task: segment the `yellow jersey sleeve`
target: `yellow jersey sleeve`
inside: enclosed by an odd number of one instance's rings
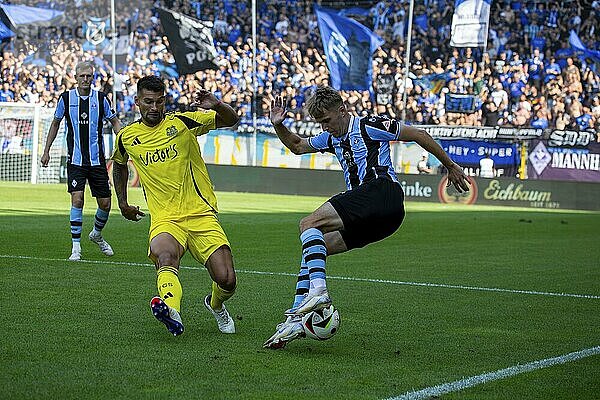
[[[126,165],[129,158],[128,152],[127,153],[123,144],[123,135],[126,130],[122,129],[117,136],[116,144],[114,152],[111,159],[115,162],[122,165]]]
[[[216,111],[200,109],[196,111],[184,112],[180,114],[198,123],[198,126],[190,129],[193,134],[197,136],[200,136],[207,133],[212,130],[216,129]]]

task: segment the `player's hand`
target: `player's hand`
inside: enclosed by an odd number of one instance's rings
[[[142,219],[145,215],[146,214],[139,210],[139,206],[134,206],[126,205],[124,206],[120,206],[120,210],[123,217],[129,220],[137,222],[138,221]]]
[[[458,164],[454,163],[448,168],[448,181],[447,186],[453,185],[459,193],[461,193],[469,191],[469,187],[470,183],[462,168]]]
[[[279,125],[285,120],[286,114],[286,108],[287,106],[286,101],[283,96],[276,96],[274,100],[271,101],[270,114],[270,120],[274,126]]]
[[[50,157],[48,153],[43,153],[43,155],[41,157],[41,166],[43,167],[47,167],[50,159]]]
[[[220,101],[213,93],[207,90],[203,89],[198,89],[193,95],[193,100],[190,106],[195,107],[206,109],[213,109]]]

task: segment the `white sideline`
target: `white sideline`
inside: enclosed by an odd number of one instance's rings
[[[457,285],[421,282],[415,282],[388,280],[346,277],[340,276],[328,275],[327,279],[358,282],[377,283],[412,286],[431,287],[479,291],[498,292],[546,296],[565,297],[592,299],[600,299],[600,295],[595,295],[551,292],[497,288]],[[77,263],[98,264],[123,265],[132,266],[154,266],[148,263],[121,262],[93,260],[81,260]],[[286,276],[297,277],[296,273],[257,271],[252,270],[236,269],[236,272],[258,275]],[[0,255],[0,259],[27,259],[39,261],[68,261],[65,259],[49,258],[14,255]],[[187,266],[182,266],[179,268],[194,270],[204,270],[204,268]]]
[[[583,358],[600,354],[600,346],[589,348],[555,357],[540,360],[521,365],[517,365],[507,368],[466,378],[452,382],[442,384],[415,391],[408,392],[399,396],[386,399],[387,400],[420,400],[455,392],[492,381],[508,378],[520,374],[548,367],[559,364],[575,361]]]

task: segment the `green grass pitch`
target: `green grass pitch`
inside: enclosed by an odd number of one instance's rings
[[[138,223],[124,221],[115,206],[103,235],[115,249],[115,257],[105,258],[86,237],[93,224],[94,199],[86,197],[82,245],[84,262],[66,262],[70,253],[69,200],[64,185],[33,185],[0,182],[0,327],[0,398],[10,399],[382,399],[542,359],[600,346],[600,213],[408,203],[406,220],[398,232],[384,241],[328,259],[328,288],[341,316],[340,332],[329,341],[297,340],[278,352],[261,348],[291,304],[300,257],[297,222],[326,198],[230,193],[218,193],[222,224],[232,244],[238,277],[238,290],[227,306],[236,320],[236,335],[220,335],[212,317],[201,304],[211,285],[207,272],[188,255],[182,261],[184,335],[174,338],[151,315],[148,302],[156,291],[154,270],[146,256],[148,218]],[[441,395],[445,399],[597,399],[600,395],[600,356],[596,355]],[[140,189],[130,190],[130,203],[146,207]],[[505,291],[490,291],[486,288],[509,289]]]

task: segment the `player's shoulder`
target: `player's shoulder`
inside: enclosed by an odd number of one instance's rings
[[[375,134],[380,131],[385,131],[393,134],[397,134],[401,126],[400,121],[393,119],[383,115],[368,115],[361,118],[359,124],[361,131],[368,134],[371,133]]]
[[[177,120],[184,124],[186,128],[191,129],[213,124],[214,122],[216,112],[212,110],[208,110],[198,109],[200,110],[188,111],[175,111],[167,113],[165,117],[165,121],[173,121]]]
[[[122,126],[118,134],[121,137],[125,137],[139,132],[139,131],[143,130],[144,126],[142,122],[141,118],[139,119]]]
[[[388,121],[391,119],[387,116],[383,115],[364,115],[366,116],[358,117],[360,121],[366,124],[370,124],[377,123],[383,121]]]

